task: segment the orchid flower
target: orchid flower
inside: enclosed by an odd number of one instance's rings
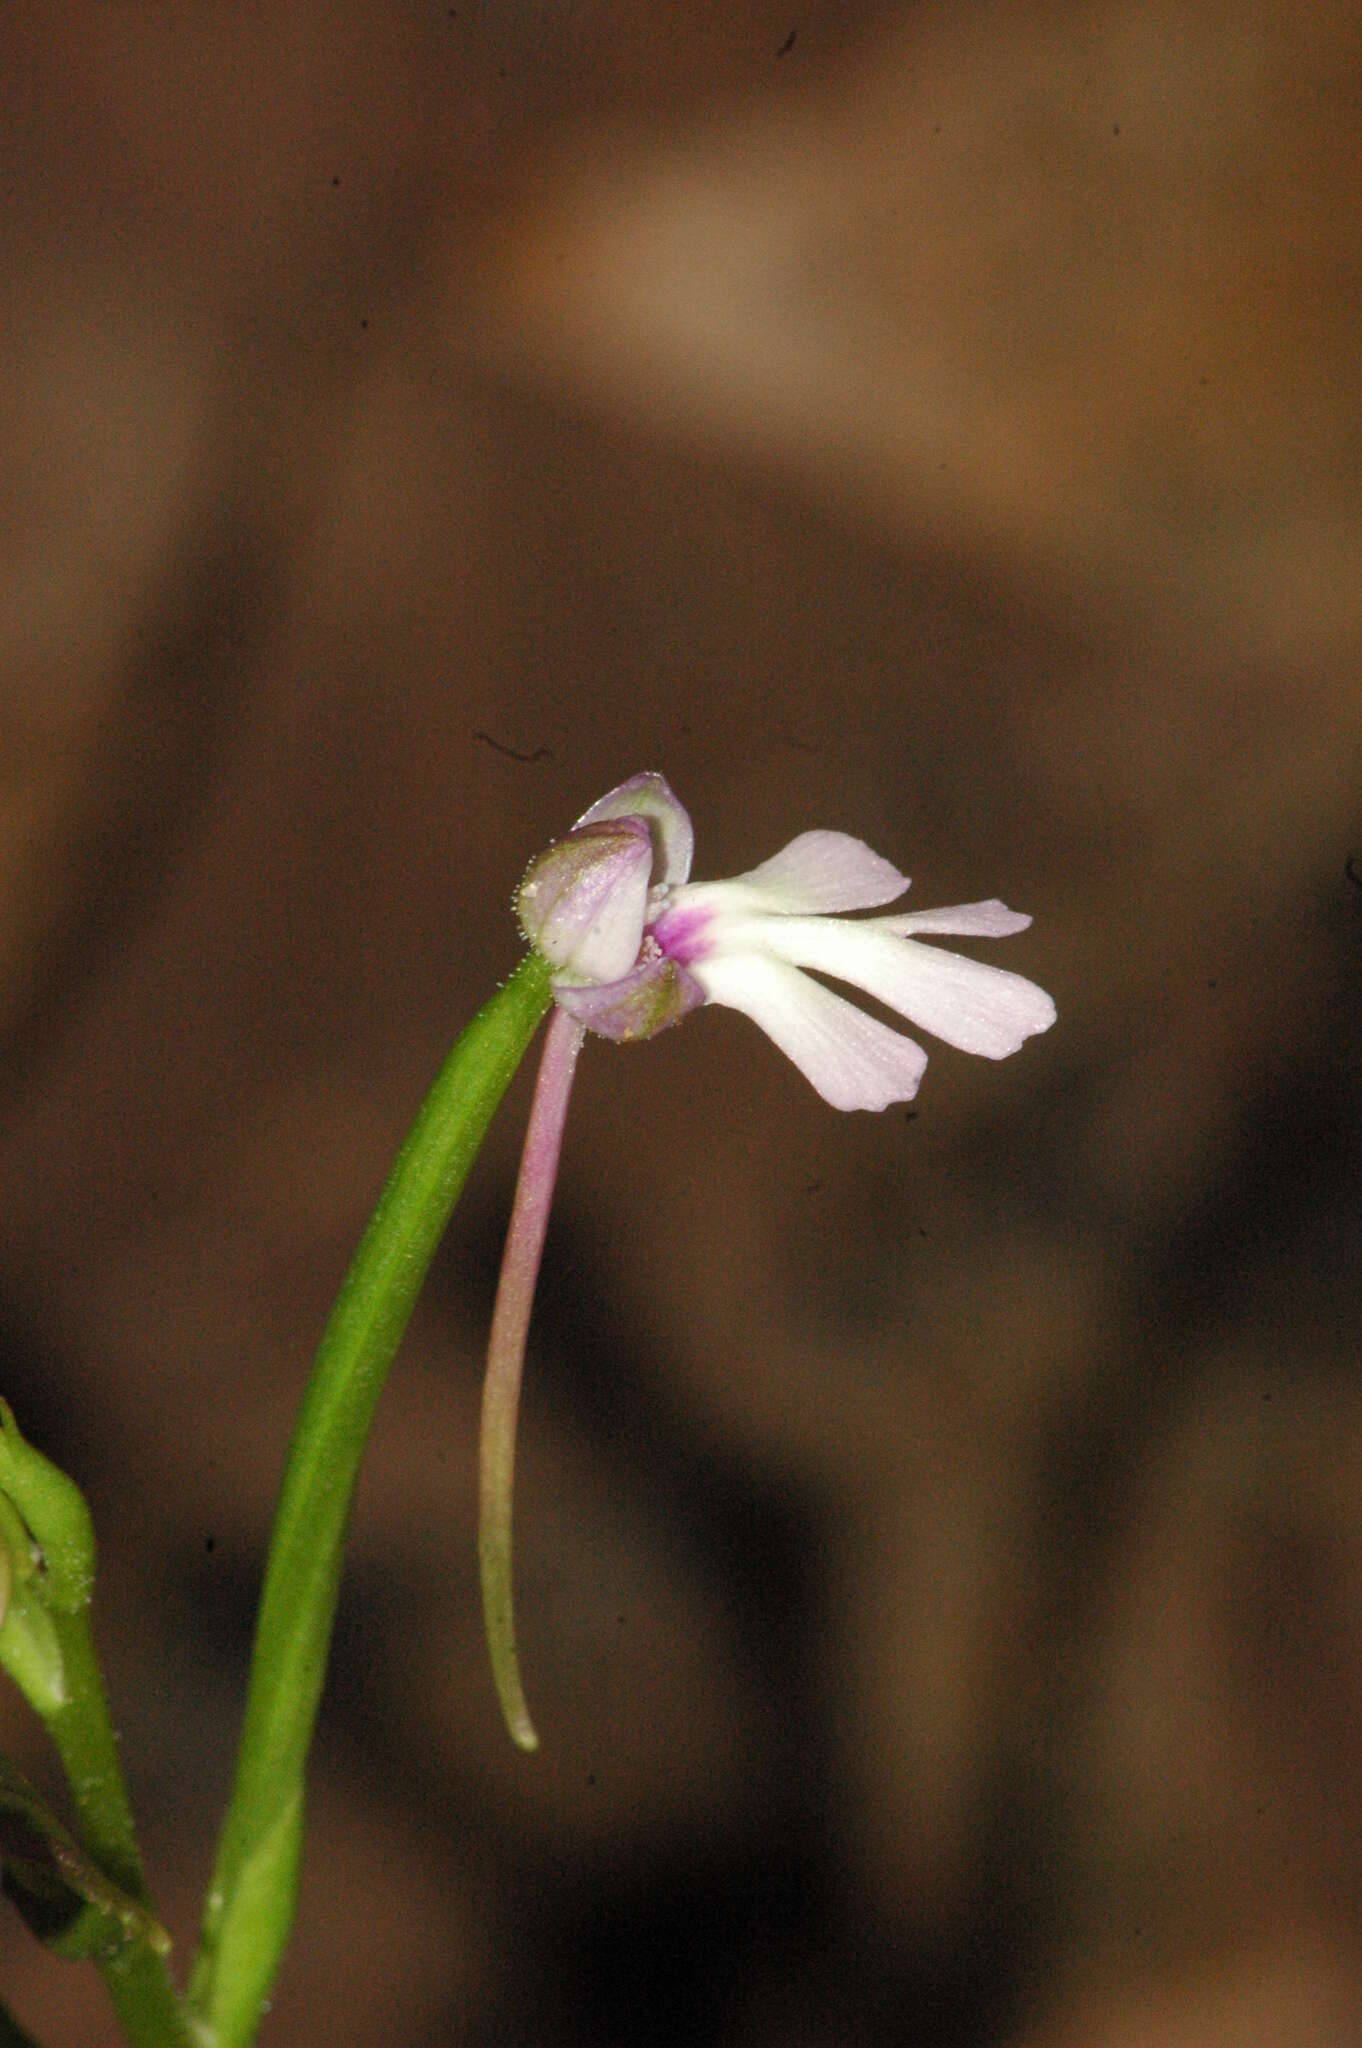
[[[752,871],[723,882],[691,883],[693,833],[690,818],[661,775],[649,771],[625,781],[585,812],[571,831],[532,863],[518,890],[517,909],[525,936],[550,965],[555,1005],[531,1113],[493,1319],[483,1410],[480,1479],[480,1549],[485,1615],[498,1693],[512,1736],[525,1749],[538,1745],[519,1680],[511,1606],[510,1529],[515,1426],[526,1337],[575,1064],[587,1030],[620,1041],[649,1038],[709,1002],[741,1011],[758,1024],[834,1108],[879,1110],[915,1096],[928,1058],[920,1044],[811,978],[823,974],[858,989],[923,1030],[964,1051],[1002,1059],[1055,1021],[1055,1006],[1045,991],[1018,975],[921,942],[937,936],[1004,938],[1032,922],[995,898],[956,907],[848,921],[842,913],[883,908],[907,890],[908,878],[862,842],[836,830],[807,831]]]

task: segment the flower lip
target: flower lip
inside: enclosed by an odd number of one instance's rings
[[[815,917],[738,917],[723,928],[723,952],[738,959],[762,956],[832,977],[887,1005],[911,1023],[961,1050],[996,1059],[1015,1053],[1027,1037],[1050,1026],[1055,1016],[1053,1001],[1040,988],[1015,973],[900,934],[901,919],[846,920]],[[703,982],[707,972],[701,963],[696,970]]]
[[[745,1014],[791,1059],[822,1098],[836,1109],[877,1111],[915,1096],[928,1056],[912,1038],[862,1010],[791,965],[766,954],[719,954],[697,973],[710,1000]]]

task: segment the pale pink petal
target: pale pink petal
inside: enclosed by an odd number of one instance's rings
[[[908,880],[888,861],[859,840],[838,831],[814,830],[800,835],[762,865],[721,885],[727,902],[740,909],[785,914],[838,912],[878,907],[894,900],[908,888]]]
[[[963,1050],[997,1059],[1015,1052],[1029,1035],[1050,1027],[1056,1016],[1053,1000],[1036,985],[1011,972],[895,935],[879,920],[858,924],[825,919],[772,917],[744,920],[724,930],[724,947],[741,953],[756,948],[793,964],[844,980],[894,1009],[922,1029]]]
[[[912,934],[931,934],[1000,937],[1012,935],[1029,927],[1033,920],[1030,915],[1013,911],[996,898],[981,902],[903,914],[874,921],[883,929],[905,936]]]
[[[718,954],[692,970],[712,1001],[744,1012],[790,1058],[825,1100],[838,1109],[878,1110],[915,1096],[928,1057],[920,1046],[784,963],[758,955]]]
[[[516,904],[525,936],[559,973],[581,981],[618,980],[632,968],[641,947],[654,853],[646,820],[636,816],[603,821],[575,830],[532,862],[517,893]]]
[[[682,884],[688,879],[693,853],[693,830],[691,819],[660,772],[645,771],[626,780],[593,805],[577,820],[575,829],[603,820],[637,815],[649,823],[655,850],[654,884]]]
[[[705,1001],[705,991],[681,963],[650,948],[627,975],[608,984],[576,986],[554,981],[554,993],[558,1006],[595,1033],[620,1042],[648,1039],[677,1022]]]

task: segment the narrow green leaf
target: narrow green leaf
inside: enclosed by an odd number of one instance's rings
[[[532,953],[467,1028],[442,1067],[400,1151],[351,1265],[319,1347],[294,1430],[270,1544],[233,1792],[221,1835],[190,1987],[190,2004],[218,2048],[243,2048],[254,2036],[294,1917],[306,1760],[323,1685],[352,1496],[374,1409],[439,1240],[498,1104],[550,1002],[548,965]]]

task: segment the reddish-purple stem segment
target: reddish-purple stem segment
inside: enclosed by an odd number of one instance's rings
[[[528,1124],[492,1320],[482,1406],[479,1485],[480,1515],[479,1550],[485,1624],[496,1689],[509,1731],[519,1747],[530,1751],[539,1746],[522,1691],[515,1642],[511,1579],[511,1517],[516,1425],[527,1335],[558,1165],[570,1091],[585,1029],[556,1007],[550,1019]]]

